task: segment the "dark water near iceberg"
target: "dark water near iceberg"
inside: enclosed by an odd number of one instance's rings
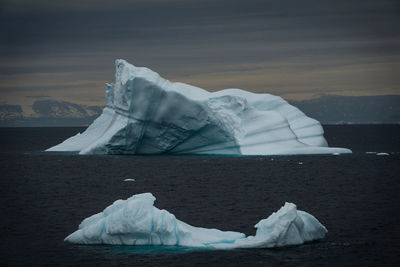
[[[103,266],[206,265],[287,266],[342,265],[375,266],[400,264],[400,200],[400,125],[346,125],[342,126],[325,126],[326,137],[330,145],[351,148],[355,153],[351,155],[236,157],[184,156],[86,156],[40,153],[45,149],[84,129],[82,128],[0,128],[0,194],[1,200],[0,241],[0,264],[5,265],[56,265]],[[324,240],[299,246],[275,249],[265,249],[218,251],[170,247],[88,246],[66,244],[62,241],[67,235],[76,230],[81,220],[102,210],[114,201],[142,192],[152,192],[157,199],[156,206],[168,210],[181,220],[193,225],[224,230],[240,231],[248,235],[256,234],[253,225],[281,207],[285,201],[296,203],[298,208],[312,214],[326,226],[329,232]],[[388,152],[388,157],[365,152]],[[134,178],[135,182],[123,182],[128,178]]]

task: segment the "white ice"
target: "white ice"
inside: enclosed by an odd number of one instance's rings
[[[327,230],[318,220],[308,213],[296,209],[296,205],[288,203],[267,218],[260,221],[254,226],[257,228],[256,235],[246,237],[243,233],[195,227],[179,220],[172,214],[165,210],[160,210],[154,206],[155,197],[150,193],[143,193],[131,197],[126,200],[118,200],[101,212],[87,218],[79,225],[79,229],[64,239],[68,242],[79,244],[141,245],[160,245],[194,247],[222,249],[245,248],[268,248],[302,244],[306,242],[324,238]]]
[[[387,156],[390,154],[385,152],[379,152],[381,153],[376,153],[376,155],[381,156]]]
[[[119,58],[116,62],[115,84],[106,84],[106,106],[101,114],[82,134],[78,134],[51,148],[46,151],[75,151],[82,154],[203,154],[249,155],[296,154],[317,154],[352,153],[347,148],[330,148],[323,136],[323,129],[318,121],[307,117],[304,113],[281,98],[270,94],[257,94],[238,89],[227,89],[211,93],[200,88],[178,82],[172,83],[151,70],[143,67],[136,67]]]

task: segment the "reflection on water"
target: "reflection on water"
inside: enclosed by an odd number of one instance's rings
[[[243,248],[227,250],[219,250],[212,248],[196,247],[192,247],[153,245],[130,246],[128,245],[70,245],[76,248],[88,252],[94,252],[98,253],[107,254],[110,256],[120,256],[126,254],[138,254],[142,255],[163,254],[180,254],[198,252],[213,252],[215,253],[227,251],[233,251],[263,250],[264,254],[268,254],[273,255],[285,253],[290,253],[296,250],[306,249],[310,247],[312,248],[336,246],[342,245],[337,243],[332,243],[317,240],[300,245],[292,246],[278,247],[270,248],[248,249]]]
[[[215,251],[215,249],[207,248],[192,247],[172,246],[154,246],[149,245],[137,246],[110,245],[109,245],[75,245],[75,247],[88,252],[94,252],[94,251],[99,253],[113,255],[117,256],[123,254],[139,254],[143,255],[154,254],[178,254],[194,252]]]

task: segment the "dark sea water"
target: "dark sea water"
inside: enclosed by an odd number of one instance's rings
[[[81,156],[68,154],[42,153],[46,149],[85,128],[0,128],[0,195],[1,199],[0,240],[0,265],[12,265],[145,266],[229,265],[250,266],[313,266],[318,265],[341,266],[400,266],[400,125],[345,125],[341,126],[324,126],[326,137],[330,145],[350,148],[355,152],[350,155],[226,157],[194,156]],[[114,201],[142,192],[152,192],[157,198],[155,205],[176,215],[179,219],[195,226],[237,231],[255,235],[253,225],[281,207],[285,201],[296,203],[298,208],[312,214],[326,226],[329,232],[324,240],[299,246],[275,249],[263,249],[219,251],[184,249],[172,247],[90,246],[73,245],[62,242],[66,236],[76,230],[82,219],[101,211]],[[390,156],[379,156],[365,152],[388,152]],[[136,182],[122,182],[127,178],[134,178]]]

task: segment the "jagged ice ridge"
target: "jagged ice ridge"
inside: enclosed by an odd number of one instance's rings
[[[101,212],[84,219],[80,225],[78,230],[66,237],[65,241],[78,244],[100,244],[123,245],[160,245],[194,247],[218,249],[251,248],[268,248],[302,244],[307,242],[324,238],[327,232],[326,228],[313,216],[303,211],[297,210],[296,205],[288,203],[267,218],[260,221],[254,226],[257,228],[256,235],[246,237],[243,233],[195,227],[179,220],[172,214],[165,210],[161,210],[154,206],[155,197],[151,193],[136,194],[126,200],[118,200]]]
[[[78,134],[51,148],[46,151],[76,151],[83,154],[204,154],[239,155],[315,154],[352,153],[346,148],[330,148],[323,136],[323,129],[319,122],[308,117],[298,109],[277,96],[266,94],[257,94],[238,89],[227,89],[211,93],[203,89],[179,82],[171,82],[161,77],[155,72],[147,68],[134,66],[119,58],[116,62],[115,84],[106,84],[106,106],[101,114],[82,134]]]

